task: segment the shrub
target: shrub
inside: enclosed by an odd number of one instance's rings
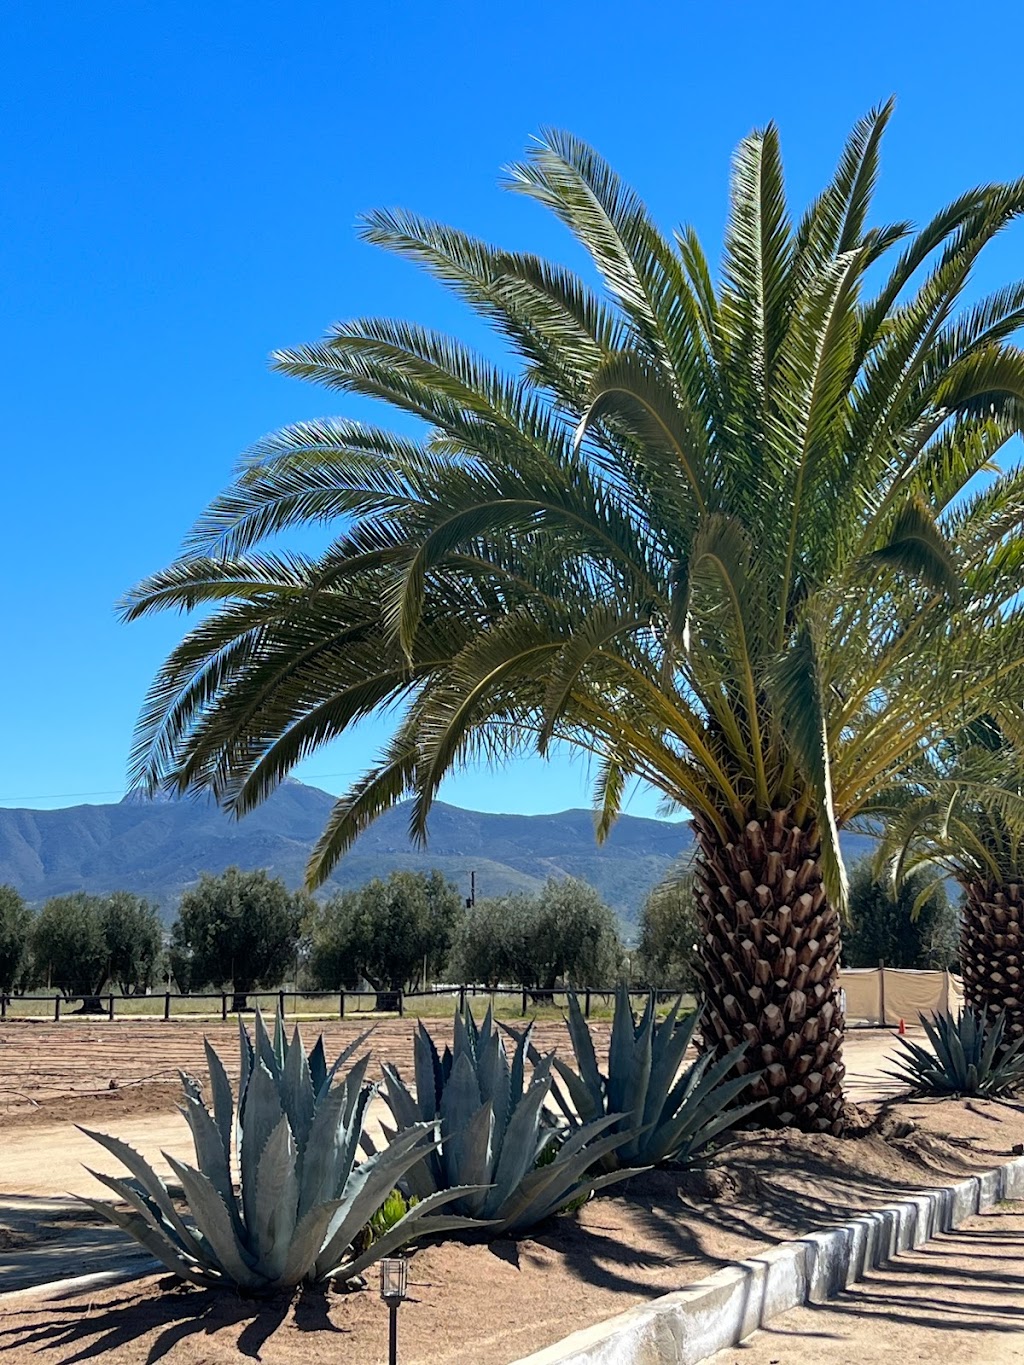
[[[199,1285],[230,1285],[250,1293],[264,1293],[337,1276],[349,1278],[413,1237],[464,1226],[468,1220],[458,1216],[431,1216],[438,1207],[455,1202],[468,1192],[447,1188],[407,1209],[360,1252],[353,1246],[402,1176],[422,1159],[434,1140],[432,1122],[411,1124],[390,1144],[356,1167],[356,1156],[373,1087],[363,1082],[369,1056],[360,1058],[336,1084],[340,1070],[368,1035],[357,1038],[328,1070],[321,1036],[307,1058],[297,1030],[289,1044],[279,1016],[272,1044],[257,1011],[254,1042],[241,1024],[241,1076],[236,1102],[219,1056],[206,1044],[214,1109],[206,1109],[198,1083],[184,1075],[184,1113],[193,1134],[197,1166],[166,1157],[188,1200],[188,1220],[177,1212],[165,1184],[138,1153],[115,1137],[89,1132],[131,1172],[131,1181],[90,1172],[131,1208],[128,1212],[102,1200],[83,1201],[129,1233],[176,1275]],[[240,1186],[237,1195],[231,1177],[232,1133],[236,1133]]]

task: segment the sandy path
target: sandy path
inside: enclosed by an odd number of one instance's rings
[[[780,1365],[791,1362],[827,1361],[831,1365],[874,1365],[883,1362],[955,1362],[959,1365],[999,1365],[1024,1359],[1024,1203],[1002,1205],[969,1220],[956,1233],[944,1234],[916,1252],[903,1253],[825,1306],[793,1309],[738,1347],[716,1353],[706,1365]]]
[[[113,1175],[124,1174],[115,1158],[70,1122],[50,1126],[17,1128],[4,1138],[0,1155],[0,1200],[3,1195],[63,1196],[69,1193],[111,1198],[109,1190],[87,1174],[85,1166]],[[175,1109],[140,1117],[116,1117],[83,1123],[85,1127],[111,1134],[138,1150],[165,1180],[174,1178],[161,1154],[166,1151],[177,1159],[194,1163],[195,1157],[190,1131],[183,1117]],[[368,1114],[368,1133],[375,1141],[380,1137],[379,1120],[390,1112],[381,1099],[373,1099]]]
[[[170,1174],[160,1152],[167,1151],[178,1159],[193,1160],[190,1132],[176,1108],[178,1087],[161,1087],[151,1093],[158,1111],[139,1115],[117,1113],[118,1093],[98,1102],[110,1114],[76,1116],[74,1100],[67,1104],[68,1118],[52,1123],[16,1123],[4,1130],[0,1148],[0,1194],[33,1194],[37,1196],[60,1196],[71,1190],[78,1194],[101,1193],[100,1187],[85,1174],[83,1163],[115,1175],[117,1163],[74,1126],[76,1122],[115,1136],[134,1147],[164,1175]],[[894,1048],[892,1033],[874,1029],[850,1034],[847,1041],[848,1097],[859,1104],[897,1090],[897,1084],[882,1075]],[[411,1023],[394,1021],[375,1038],[378,1059],[392,1049],[406,1070],[411,1058]],[[183,1036],[164,1036],[162,1047],[179,1055],[180,1063],[200,1070],[202,1034],[191,1027]],[[121,1053],[103,1051],[107,1071],[118,1061],[122,1080],[139,1071],[138,1039],[127,1038],[136,1047]],[[370,1137],[377,1137],[375,1126],[388,1111],[379,1099],[370,1108]],[[558,1039],[559,1025],[545,1025],[549,1037],[541,1046],[552,1046]],[[137,1088],[122,1093],[143,1100]],[[344,1041],[336,1036],[330,1043]]]

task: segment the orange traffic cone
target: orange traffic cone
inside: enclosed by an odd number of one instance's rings
[[[905,1036],[906,1032],[905,1022],[902,1016],[899,1020],[898,1029],[898,1036]]]

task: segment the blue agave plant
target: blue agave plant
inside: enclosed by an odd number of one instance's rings
[[[205,1043],[214,1108],[208,1110],[197,1082],[183,1073],[183,1113],[191,1129],[197,1159],[194,1167],[164,1153],[184,1192],[188,1213],[180,1214],[165,1183],[136,1151],[118,1139],[83,1129],[125,1165],[131,1178],[121,1179],[91,1172],[129,1208],[83,1197],[86,1203],[128,1232],[177,1276],[200,1285],[230,1285],[250,1293],[270,1292],[337,1276],[349,1278],[412,1238],[464,1227],[470,1220],[459,1214],[436,1215],[435,1210],[480,1192],[445,1188],[415,1204],[361,1254],[353,1253],[353,1242],[402,1177],[432,1150],[436,1142],[432,1121],[410,1125],[380,1152],[357,1164],[365,1116],[374,1088],[365,1082],[368,1055],[341,1071],[368,1035],[357,1038],[328,1069],[321,1036],[307,1057],[297,1030],[289,1043],[279,1016],[272,1043],[257,1011],[253,1040],[240,1022],[241,1074],[237,1102],[218,1054]]]

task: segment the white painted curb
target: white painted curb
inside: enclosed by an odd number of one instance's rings
[[[777,1245],[758,1256],[741,1261],[691,1285],[575,1333],[552,1346],[518,1360],[512,1365],[696,1365],[720,1349],[734,1346],[780,1313],[807,1302],[822,1303],[900,1251],[919,1247],[940,1232],[957,1228],[966,1218],[1001,1201],[1024,1198],[1024,1157],[946,1188],[919,1192],[831,1229]]]

